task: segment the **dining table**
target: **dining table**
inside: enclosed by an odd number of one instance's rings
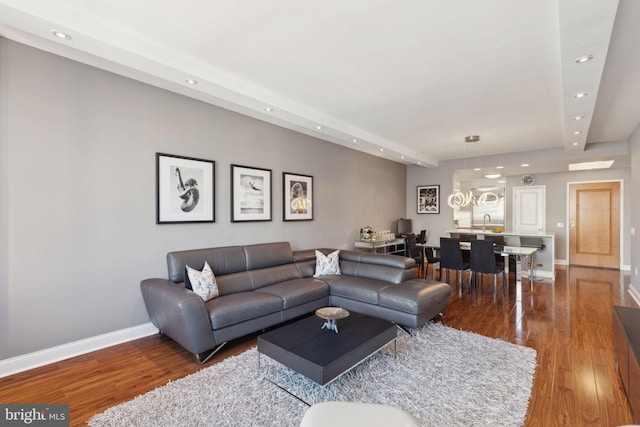
[[[498,255],[503,256],[504,260],[506,277],[509,277],[509,258],[514,256],[516,263],[516,272],[515,270],[516,285],[517,289],[521,289],[522,279],[522,263],[526,260],[528,278],[531,278],[531,268],[529,258],[539,249],[535,247],[509,246],[495,246],[494,251]],[[440,242],[428,242],[426,243],[417,243],[418,247],[422,248],[422,253],[423,259],[426,259],[426,250],[433,250],[433,256],[437,257],[437,252],[440,248]],[[460,248],[464,251],[471,251],[471,242],[460,242]],[[425,269],[425,277],[427,276],[427,269]]]

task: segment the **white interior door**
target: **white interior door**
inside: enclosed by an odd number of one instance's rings
[[[513,189],[513,231],[523,233],[543,233],[546,228],[545,220],[546,214],[546,186],[542,185],[536,186],[515,186]]]

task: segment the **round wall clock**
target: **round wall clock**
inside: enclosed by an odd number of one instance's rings
[[[521,183],[524,185],[533,185],[535,182],[535,177],[532,175],[523,175],[521,179]]]

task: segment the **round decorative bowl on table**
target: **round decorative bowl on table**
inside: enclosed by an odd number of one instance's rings
[[[322,307],[324,308],[317,309],[315,313],[317,317],[326,320],[321,329],[327,328],[328,330],[332,330],[338,333],[337,320],[343,319],[349,316],[349,312],[343,308],[337,307]]]

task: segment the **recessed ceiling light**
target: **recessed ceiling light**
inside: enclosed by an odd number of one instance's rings
[[[355,138],[351,141],[354,143],[358,143],[358,139],[355,139]]]
[[[576,115],[578,116],[574,116],[573,119],[574,120],[581,120],[585,117],[581,115]]]
[[[324,128],[320,125],[317,125],[316,128],[317,130],[321,130]]]
[[[379,149],[380,152],[384,152],[384,149],[382,148]]]
[[[599,169],[610,168],[614,162],[614,160],[608,160],[606,161],[597,161],[589,162],[575,163],[569,164],[569,171],[582,170],[588,170]]]
[[[576,58],[575,62],[578,63],[584,63],[589,61],[593,59],[594,57],[591,55],[585,55],[577,58]]]
[[[273,108],[269,107],[265,107],[264,110],[266,112],[273,112]]]
[[[528,163],[524,163],[519,166],[523,167],[527,167],[530,165]]]
[[[480,171],[482,169],[480,168],[475,168],[472,170],[476,171]]]
[[[476,190],[483,193],[486,192],[492,192],[500,189],[494,186],[487,186],[485,187],[477,187]]]
[[[573,146],[577,146],[580,144],[577,142],[573,142],[572,144]]]
[[[416,164],[421,165],[421,161],[417,161],[419,162]]]
[[[185,79],[185,82],[190,85],[194,86],[198,84],[197,80],[191,79]]]
[[[484,177],[490,179],[495,179],[501,177],[502,175],[498,173],[493,173],[495,174],[485,174]]]
[[[496,169],[502,169],[505,167],[503,166],[496,166]]]
[[[69,34],[56,30],[52,30],[51,32],[55,37],[66,40],[71,40],[72,38]]]
[[[574,131],[573,134],[576,135],[580,135],[581,133],[581,131]]]
[[[574,95],[575,98],[580,98],[585,97],[589,94],[585,92],[581,92]]]

